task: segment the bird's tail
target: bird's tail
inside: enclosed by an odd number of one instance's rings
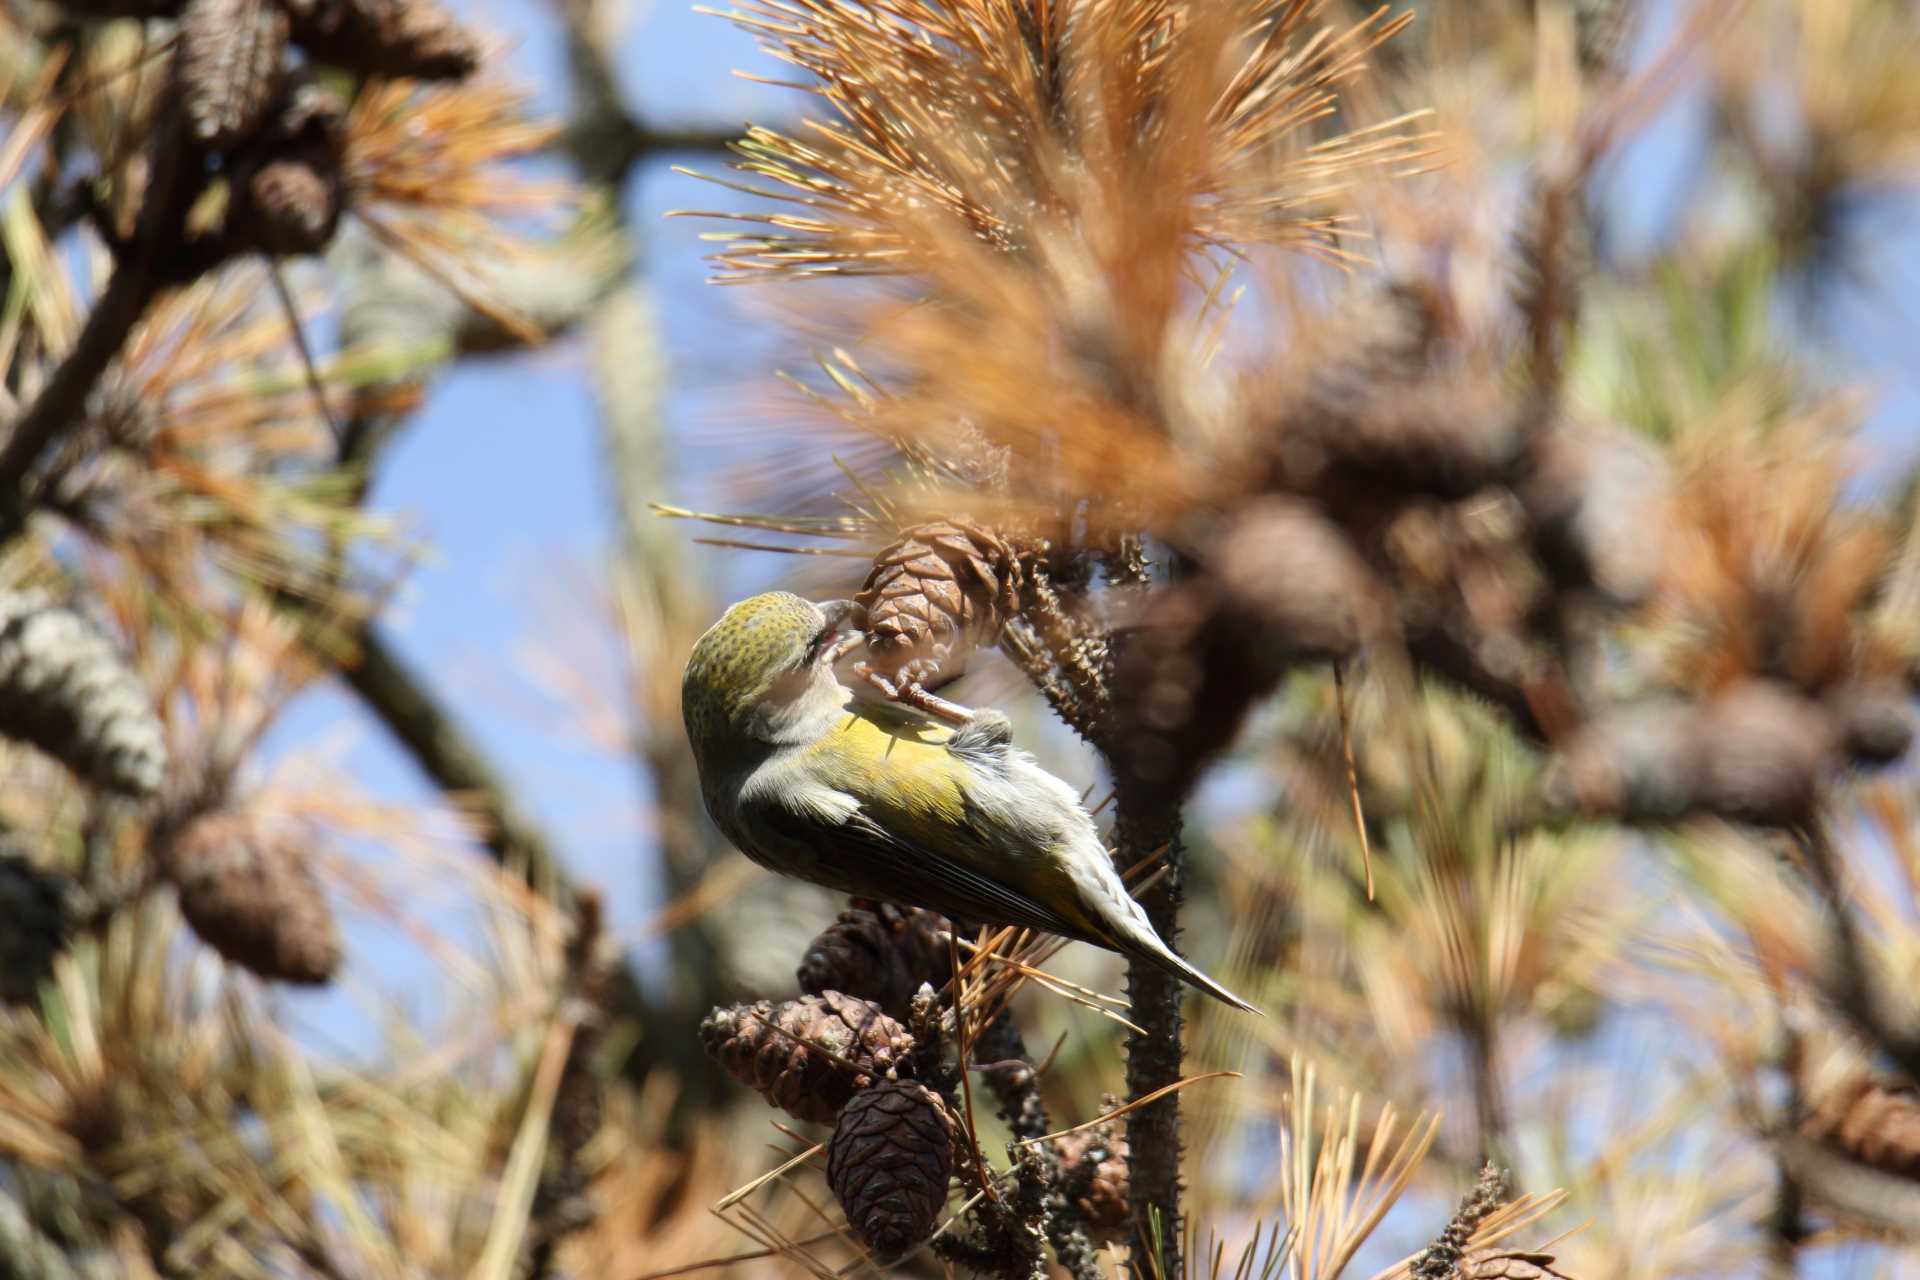
[[[1125,954],[1145,960],[1170,973],[1209,996],[1242,1011],[1260,1014],[1256,1007],[1219,983],[1171,950],[1157,935],[1148,928],[1144,937],[1137,935],[1120,940],[1120,949]]]

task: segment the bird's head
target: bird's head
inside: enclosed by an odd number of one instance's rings
[[[787,592],[769,592],[734,604],[695,644],[683,677],[682,704],[687,731],[697,753],[704,754],[723,742],[779,743],[793,739],[816,717],[839,711],[849,694],[833,672],[834,663],[863,638],[861,609],[847,600],[815,604]]]

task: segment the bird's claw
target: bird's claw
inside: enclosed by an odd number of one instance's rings
[[[854,674],[882,692],[890,699],[957,725],[964,725],[972,721],[973,710],[937,696],[924,688],[917,674],[909,674],[917,663],[903,667],[899,680],[891,679],[873,668],[870,663],[863,661],[854,665]]]

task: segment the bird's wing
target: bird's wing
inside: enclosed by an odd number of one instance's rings
[[[1008,834],[994,830],[969,803],[960,781],[965,764],[948,752],[946,732],[915,738],[892,733],[888,727],[855,715],[796,768],[804,784],[775,787],[740,797],[750,822],[788,846],[813,851],[811,877],[868,896],[932,909],[965,921],[1033,928],[1063,936],[1092,940],[1086,929],[1027,890],[1022,849],[1007,846]]]
[[[751,821],[797,846],[827,849],[820,879],[835,881],[850,892],[900,904],[927,908],[963,921],[1025,927],[1074,938],[1086,938],[1085,931],[1039,901],[951,857],[938,854],[921,841],[902,834],[870,816],[866,806],[824,831],[820,817],[790,807],[781,797],[769,795],[745,802],[752,808]],[[954,833],[962,840],[974,838],[972,833]]]

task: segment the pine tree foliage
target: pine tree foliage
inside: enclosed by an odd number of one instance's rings
[[[656,127],[626,104],[613,5],[558,5],[567,120],[540,122],[470,12],[426,0],[23,0],[0,14],[0,1274],[261,1277],[860,1275],[1531,1278],[1903,1274],[1920,1254],[1920,811],[1907,765],[1920,671],[1920,512],[1912,451],[1875,413],[1870,314],[1906,239],[1920,139],[1920,17],[1896,0],[1653,5],[1624,0],[745,0],[727,17],[757,40],[792,109],[735,131]],[[1171,984],[1055,938],[755,878],[707,826],[678,727],[677,673],[724,580],[658,514],[700,521],[731,562],[770,548],[785,584],[865,605],[869,677],[884,691],[1008,708],[1024,742],[1082,783],[1155,926],[1267,1014],[1184,1007]],[[448,368],[578,331],[617,506],[605,672],[549,651],[526,665],[577,703],[576,728],[640,766],[667,905],[645,930],[666,962],[641,976],[591,888],[448,709],[456,694],[397,655],[384,622],[422,548],[376,503],[386,448]],[[628,180],[662,149],[706,156],[714,279],[773,298],[807,358],[736,471],[703,476],[661,397],[673,305],[647,296]],[[438,802],[398,806],[284,734],[319,688],[346,692],[423,768]],[[305,1002],[362,998],[366,966],[402,946],[427,958],[435,990],[377,1014],[376,1049],[336,1053]],[[743,511],[695,510],[692,495],[722,488]]]

